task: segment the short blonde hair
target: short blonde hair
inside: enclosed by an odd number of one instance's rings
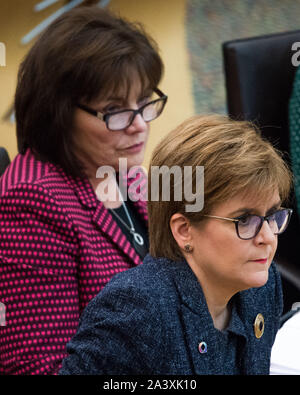
[[[169,223],[173,214],[181,213],[192,223],[199,223],[203,218],[203,214],[209,214],[214,206],[226,201],[241,192],[254,191],[257,197],[266,198],[268,192],[278,189],[279,194],[282,201],[288,200],[292,179],[291,173],[280,152],[262,137],[254,125],[245,121],[235,121],[220,115],[207,115],[205,116],[195,116],[185,121],[163,139],[155,148],[149,166],[148,189],[148,203],[150,254],[155,257],[162,256],[175,260],[182,259],[182,255],[172,234]],[[178,166],[183,170],[184,166],[192,166],[192,182],[195,186],[196,166],[204,166],[204,206],[201,212],[186,212],[185,207],[189,203],[182,197],[181,201],[175,201],[174,196],[174,179],[170,179],[170,201],[164,201],[160,189],[158,202],[151,200],[151,170],[153,166],[165,166]]]

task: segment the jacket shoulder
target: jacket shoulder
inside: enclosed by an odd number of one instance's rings
[[[80,319],[78,330],[76,334],[67,346],[68,356],[64,362],[61,374],[112,374],[148,374],[155,371],[160,373],[164,371],[165,359],[160,357],[166,353],[166,337],[168,333],[168,322],[159,302],[157,296],[160,292],[160,269],[153,275],[146,265],[142,264],[137,267],[115,275],[109,283],[87,305]],[[88,357],[84,362],[84,367],[80,362],[83,355],[92,355],[92,358]]]
[[[5,172],[0,179],[0,196],[4,196],[7,192],[24,185],[42,185],[46,183],[51,179],[54,181],[62,178],[62,176],[55,166],[50,163],[39,161],[28,149],[24,155],[18,154],[8,167]]]
[[[120,273],[114,276],[112,279],[103,290],[102,292],[111,292],[112,289],[117,289],[124,290],[128,293],[144,295],[151,299],[157,298],[163,294],[168,294],[172,293],[173,286],[171,273],[173,268],[161,263],[160,260],[154,260],[148,256],[144,260],[143,264],[136,267]]]
[[[19,218],[27,218],[31,220],[36,216],[39,220],[48,221],[52,223],[62,224],[69,227],[70,218],[65,209],[66,205],[60,195],[69,196],[71,189],[65,186],[67,185],[59,171],[54,165],[38,161],[28,150],[25,155],[18,155],[6,170],[0,180],[0,217],[6,221],[15,221],[17,215],[22,216]]]

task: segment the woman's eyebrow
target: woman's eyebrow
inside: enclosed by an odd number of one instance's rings
[[[124,100],[124,98],[123,97],[111,96],[107,98],[106,97],[105,102],[112,102],[110,101],[119,102],[123,102]]]
[[[228,216],[232,217],[233,216],[237,216],[239,214],[243,214],[253,212],[256,210],[254,208],[250,208],[244,207],[245,208],[241,208],[237,210],[236,210],[228,215]]]
[[[273,212],[278,209],[280,208],[282,202],[280,200],[278,203],[274,205],[268,210],[266,214],[268,215],[269,213]]]
[[[126,105],[127,103],[127,99],[122,96],[110,96],[105,99],[105,103],[114,102],[122,103],[122,104]],[[140,94],[137,99],[139,100],[143,99],[147,97],[149,97],[153,94],[153,90],[149,89],[148,89],[145,91],[140,93]]]
[[[230,213],[229,216],[235,216],[239,214],[253,213],[257,212],[257,208],[244,207],[234,211],[235,212]],[[281,201],[279,201],[279,202],[275,204],[269,209],[267,211],[266,215],[273,211],[277,209],[281,206]]]

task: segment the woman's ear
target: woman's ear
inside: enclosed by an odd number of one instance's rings
[[[177,243],[180,249],[184,251],[187,251],[186,246],[189,245],[191,249],[193,247],[192,244],[191,226],[189,221],[184,215],[179,213],[176,213],[172,215],[172,216],[169,223],[173,236]]]

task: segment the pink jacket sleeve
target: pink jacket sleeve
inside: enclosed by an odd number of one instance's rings
[[[66,344],[75,333],[79,320],[79,300],[78,293],[76,256],[78,247],[76,242],[78,238],[71,222],[53,198],[40,185],[20,184],[15,188],[9,190],[0,199],[0,303],[5,309],[5,318],[0,325],[0,374],[56,374],[66,353]]]

